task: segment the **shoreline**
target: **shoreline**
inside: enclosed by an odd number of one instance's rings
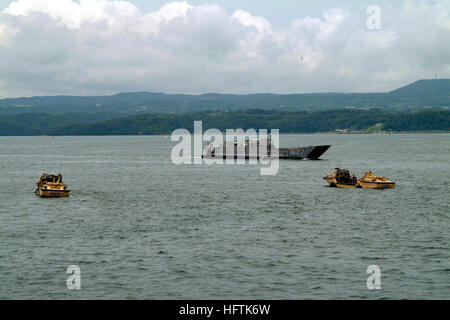
[[[374,132],[370,133],[357,132],[351,133],[346,133],[324,132],[288,132],[280,133],[279,136],[288,135],[386,135],[409,134],[446,134],[450,133],[450,129],[449,131],[403,131],[393,132],[390,134],[386,132],[382,132],[378,133]],[[118,134],[109,134],[101,135],[103,134],[89,135],[90,134],[82,135],[27,135],[0,135],[0,138],[7,137],[47,137],[51,138],[60,137],[102,137],[125,136],[171,136],[171,132],[166,134]]]

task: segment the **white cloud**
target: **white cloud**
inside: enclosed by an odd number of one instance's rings
[[[294,25],[296,28],[303,29],[308,32],[317,37],[318,40],[324,40],[328,38],[337,28],[342,21],[349,15],[342,10],[338,9],[334,9],[329,11],[325,11],[323,15],[324,19],[308,17],[302,19],[298,19],[294,21]]]
[[[259,16],[254,16],[250,14],[250,13],[243,10],[236,10],[232,17],[238,20],[242,25],[255,27],[259,32],[265,32],[270,33],[272,29],[272,27],[270,23],[264,18]]]
[[[187,2],[169,2],[159,10],[145,13],[128,1],[86,0],[19,0],[11,3],[0,15],[0,92],[8,97],[38,94],[100,94],[139,90],[194,93],[207,92],[299,92],[322,91],[364,91],[387,90],[437,73],[450,78],[450,4],[445,1],[428,2],[405,0],[399,5],[383,5],[381,31],[371,31],[366,28],[367,15],[364,6],[332,8],[324,9],[320,16],[304,16],[281,25],[272,24],[265,18],[240,9],[230,14],[218,5],[194,5]]]

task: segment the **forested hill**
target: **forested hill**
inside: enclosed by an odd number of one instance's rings
[[[299,94],[270,94],[266,93],[245,95],[223,94],[210,94],[194,95],[155,93],[150,92],[122,93],[110,96],[56,96],[4,99],[0,99],[0,114],[9,115],[28,113],[68,114],[88,113],[97,114],[117,114],[121,116],[154,113],[180,113],[206,111],[231,111],[253,109],[288,111],[317,111],[344,108],[379,108],[393,111],[422,110],[428,108],[437,108],[444,109],[450,107],[450,79],[436,79],[434,80],[421,80],[406,86],[387,93],[321,93]]]
[[[362,130],[369,132],[384,130],[403,131],[450,131],[450,111],[424,111],[392,112],[380,109],[362,110],[333,110],[313,112],[301,111],[295,112],[273,111],[256,109],[252,110],[228,112],[224,111],[212,112],[201,112],[182,114],[154,114],[138,115],[102,120],[93,120],[79,115],[63,116],[56,116],[45,114],[10,116],[0,116],[0,135],[140,135],[171,134],[175,129],[184,128],[192,131],[195,120],[203,120],[203,130],[210,128],[216,128],[221,130],[237,128],[248,129],[279,129],[283,133],[294,133],[329,132],[338,129]],[[98,119],[102,119],[97,114]]]

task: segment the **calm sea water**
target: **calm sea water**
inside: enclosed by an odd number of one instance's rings
[[[169,137],[159,136],[79,137],[0,137],[0,299],[278,299],[407,299],[424,298],[450,299],[450,134],[401,134],[395,135],[286,135],[281,137],[281,146],[320,144],[332,144],[322,161],[281,161],[278,176],[261,176],[258,165],[173,165],[170,159],[172,144]],[[328,187],[321,177],[337,166],[348,168],[359,177],[368,168],[397,182],[396,190],[337,189]],[[61,172],[72,191],[71,197],[64,199],[42,199],[34,196],[35,183],[42,172]],[[66,286],[68,265],[78,265],[81,269],[81,290],[69,291]],[[378,265],[381,270],[381,290],[367,290],[368,265]]]

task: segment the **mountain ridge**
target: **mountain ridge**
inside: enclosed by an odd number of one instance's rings
[[[183,94],[169,94],[161,92],[140,91],[134,92],[123,92],[112,95],[98,96],[77,96],[67,95],[12,98],[0,99],[0,114],[41,113],[56,114],[109,112],[125,115],[152,113],[179,113],[203,111],[233,111],[257,108],[266,110],[309,111],[316,111],[340,108],[379,108],[397,111],[434,107],[439,108],[450,106],[450,79],[428,79],[415,82],[388,92],[371,93],[329,92],[278,94],[271,93],[233,94],[207,93],[197,95]]]

